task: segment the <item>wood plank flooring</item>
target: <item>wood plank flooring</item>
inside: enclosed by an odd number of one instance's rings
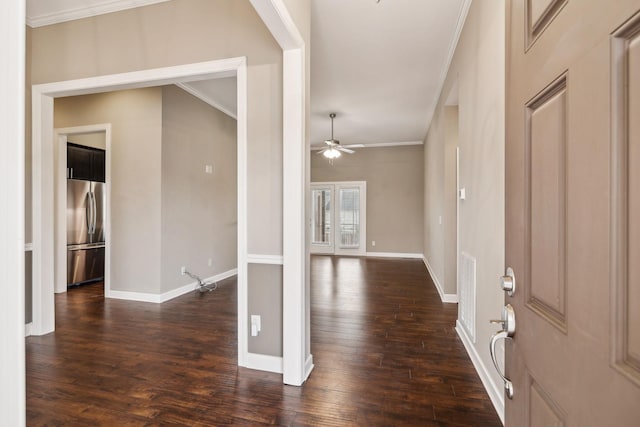
[[[455,331],[456,305],[442,304],[421,260],[404,260],[313,256],[312,261],[312,351],[316,367],[303,387],[283,386],[280,375],[236,367],[236,284],[234,278],[221,282],[217,291],[209,293],[190,293],[162,305],[103,299],[101,284],[82,287],[56,296],[56,332],[47,336],[27,338],[27,424],[34,426],[55,426],[120,425],[124,426],[167,425],[210,426],[224,425],[347,426],[381,426],[404,425],[429,426],[501,426],[499,420]]]

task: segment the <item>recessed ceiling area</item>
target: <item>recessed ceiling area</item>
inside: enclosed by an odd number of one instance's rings
[[[383,144],[421,142],[425,138],[470,1],[466,0],[380,0],[311,0],[311,145],[317,145],[329,138],[330,128],[329,113],[335,112],[335,137],[343,144]]]

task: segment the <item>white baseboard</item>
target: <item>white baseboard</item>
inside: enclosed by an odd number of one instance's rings
[[[366,252],[366,257],[372,257],[395,258],[401,258],[420,259],[424,258],[422,254],[414,253],[405,253],[385,252]]]
[[[31,336],[31,331],[32,323],[30,322],[25,325],[25,337]]]
[[[198,283],[194,281],[188,284],[161,294],[144,293],[125,291],[120,291],[110,290],[105,297],[109,298],[143,302],[162,303],[180,296],[192,291],[196,290]],[[237,274],[237,268],[203,279],[206,282],[215,282],[220,281]]]
[[[421,257],[434,283],[442,301],[442,302],[447,303],[458,303],[458,298],[457,294],[446,294],[444,293],[441,285],[433,271],[428,261],[423,254]]]
[[[270,372],[278,373],[282,374],[283,370],[283,358],[281,357],[259,354],[249,352],[246,355],[246,368]]]
[[[494,407],[504,426],[504,416],[505,408],[503,388],[493,382],[487,368],[480,357],[476,349],[462,324],[458,321],[456,321],[456,328],[457,333],[464,345],[479,376],[484,387],[487,392]]]
[[[314,368],[313,360],[313,356],[309,355],[305,362],[304,375],[304,381],[306,381]]]

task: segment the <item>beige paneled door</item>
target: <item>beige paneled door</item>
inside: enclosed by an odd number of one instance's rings
[[[513,383],[513,399],[505,398],[507,426],[640,426],[640,0],[514,0],[508,4],[506,175],[506,261],[515,276],[515,292],[504,300],[512,307],[515,320],[507,323],[514,337],[506,342],[506,375]]]

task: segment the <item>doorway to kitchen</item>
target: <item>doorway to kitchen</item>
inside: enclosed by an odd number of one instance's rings
[[[361,256],[366,255],[366,181],[353,181],[351,182],[327,182],[311,183],[311,210],[312,214],[311,227],[311,254],[327,254]]]
[[[55,205],[55,275],[54,293],[65,293],[69,285],[99,281],[103,281],[105,296],[110,288],[109,274],[110,268],[110,224],[109,217],[110,193],[108,184],[110,180],[111,124],[101,124],[54,129],[56,145],[54,150],[55,174],[56,178]],[[73,191],[85,187],[92,191]]]
[[[136,89],[212,79],[235,77],[237,81],[236,97],[237,101],[237,296],[238,300],[237,326],[238,334],[238,364],[246,367],[247,353],[247,261],[246,159],[247,135],[247,83],[246,58],[238,57],[199,63],[60,82],[33,86],[33,189],[34,210],[33,223],[34,230],[33,271],[33,318],[31,331],[32,335],[43,335],[55,330],[54,288],[55,276],[54,254],[56,249],[54,236],[55,224],[53,212],[55,203],[54,185],[51,184],[55,169],[54,154],[54,131],[53,121],[54,99],[79,95],[84,95],[130,89]]]

